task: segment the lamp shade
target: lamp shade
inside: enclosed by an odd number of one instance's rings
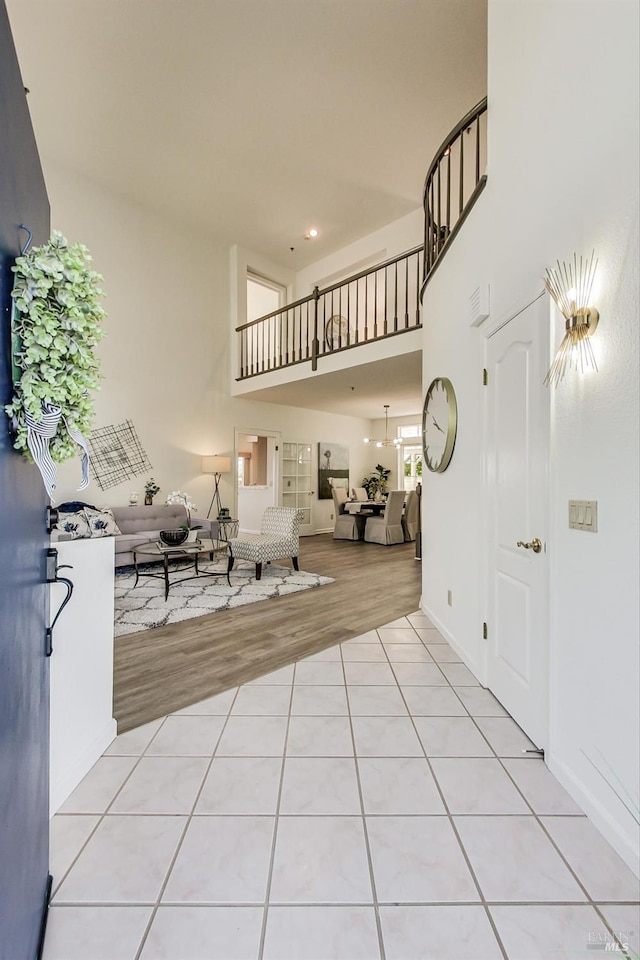
[[[211,456],[202,456],[201,471],[205,474],[220,474],[230,472],[231,466],[231,462],[230,457],[226,456],[213,455]]]

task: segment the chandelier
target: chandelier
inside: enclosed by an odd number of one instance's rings
[[[364,443],[373,443],[377,447],[381,448],[390,446],[395,447],[399,446],[402,442],[401,438],[397,438],[389,439],[388,434],[388,414],[389,404],[384,404],[385,414],[385,440],[376,440],[372,438],[364,437]]]

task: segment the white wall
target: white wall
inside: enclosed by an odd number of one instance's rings
[[[552,555],[550,651],[551,665],[550,767],[632,867],[638,869],[638,827],[615,793],[638,798],[638,354],[638,5],[634,2],[540,0],[536,3],[489,0],[489,38],[488,186],[425,293],[424,383],[441,374],[451,377],[458,395],[459,429],[453,461],[445,474],[425,476],[423,559],[423,603],[442,623],[473,669],[482,674],[483,646],[480,628],[484,613],[482,518],[482,397],[483,333],[467,325],[468,296],[482,280],[491,282],[491,324],[509,316],[542,289],[543,268],[574,254],[597,252],[600,262],[595,297],[602,319],[594,341],[600,372],[583,379],[570,375],[552,394],[549,549]],[[600,532],[592,536],[567,529],[567,499],[598,499]],[[464,602],[447,607],[447,587]],[[575,69],[582,52],[588,58],[588,69]]]
[[[283,440],[316,443],[334,437],[350,445],[353,475],[359,480],[367,464],[361,438],[370,430],[370,421],[230,397],[231,342],[230,300],[238,295],[237,288],[230,288],[229,251],[184,224],[166,220],[60,168],[45,156],[43,162],[52,209],[52,224],[70,239],[85,242],[93,256],[95,268],[104,274],[106,335],[99,348],[104,379],[96,400],[96,427],[132,419],[152,464],[151,474],[161,487],[160,501],[173,489],[186,490],[205,514],[212,495],[212,477],[199,474],[202,454],[227,454],[233,459],[235,428],[250,427],[261,434],[280,430]],[[143,492],[145,475],[102,492],[93,480],[87,490],[78,495],[79,463],[74,460],[60,468],[56,501],[80,498],[96,504],[126,504],[132,490]],[[332,529],[330,501],[313,504],[313,520],[317,529]],[[236,499],[235,473],[221,477],[221,501],[234,510]],[[269,265],[244,254],[246,262],[268,274]]]

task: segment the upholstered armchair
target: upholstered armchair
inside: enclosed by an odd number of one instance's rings
[[[386,545],[404,543],[404,533],[402,525],[402,513],[405,493],[401,490],[389,492],[383,517],[369,517],[366,521],[364,540],[368,542],[374,542]]]
[[[351,515],[345,511],[345,505],[347,498],[347,491],[342,488],[332,487],[332,494],[334,505],[334,510],[335,522],[333,536],[334,539],[357,540],[362,539],[364,528],[365,517],[358,514]]]
[[[261,578],[263,563],[269,563],[273,560],[291,557],[294,569],[299,570],[298,562],[299,548],[299,525],[303,515],[297,508],[283,507],[266,507],[261,523],[261,531],[259,535],[232,538],[229,543],[228,573],[232,570],[235,559],[242,559],[255,563],[257,581]]]

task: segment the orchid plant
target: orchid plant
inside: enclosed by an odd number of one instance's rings
[[[188,494],[180,491],[172,491],[166,498],[166,504],[180,504],[186,509],[187,515],[187,524],[181,526],[186,529],[201,529],[201,525],[196,525],[192,526],[191,521],[191,513],[197,509],[196,505],[191,499]]]

